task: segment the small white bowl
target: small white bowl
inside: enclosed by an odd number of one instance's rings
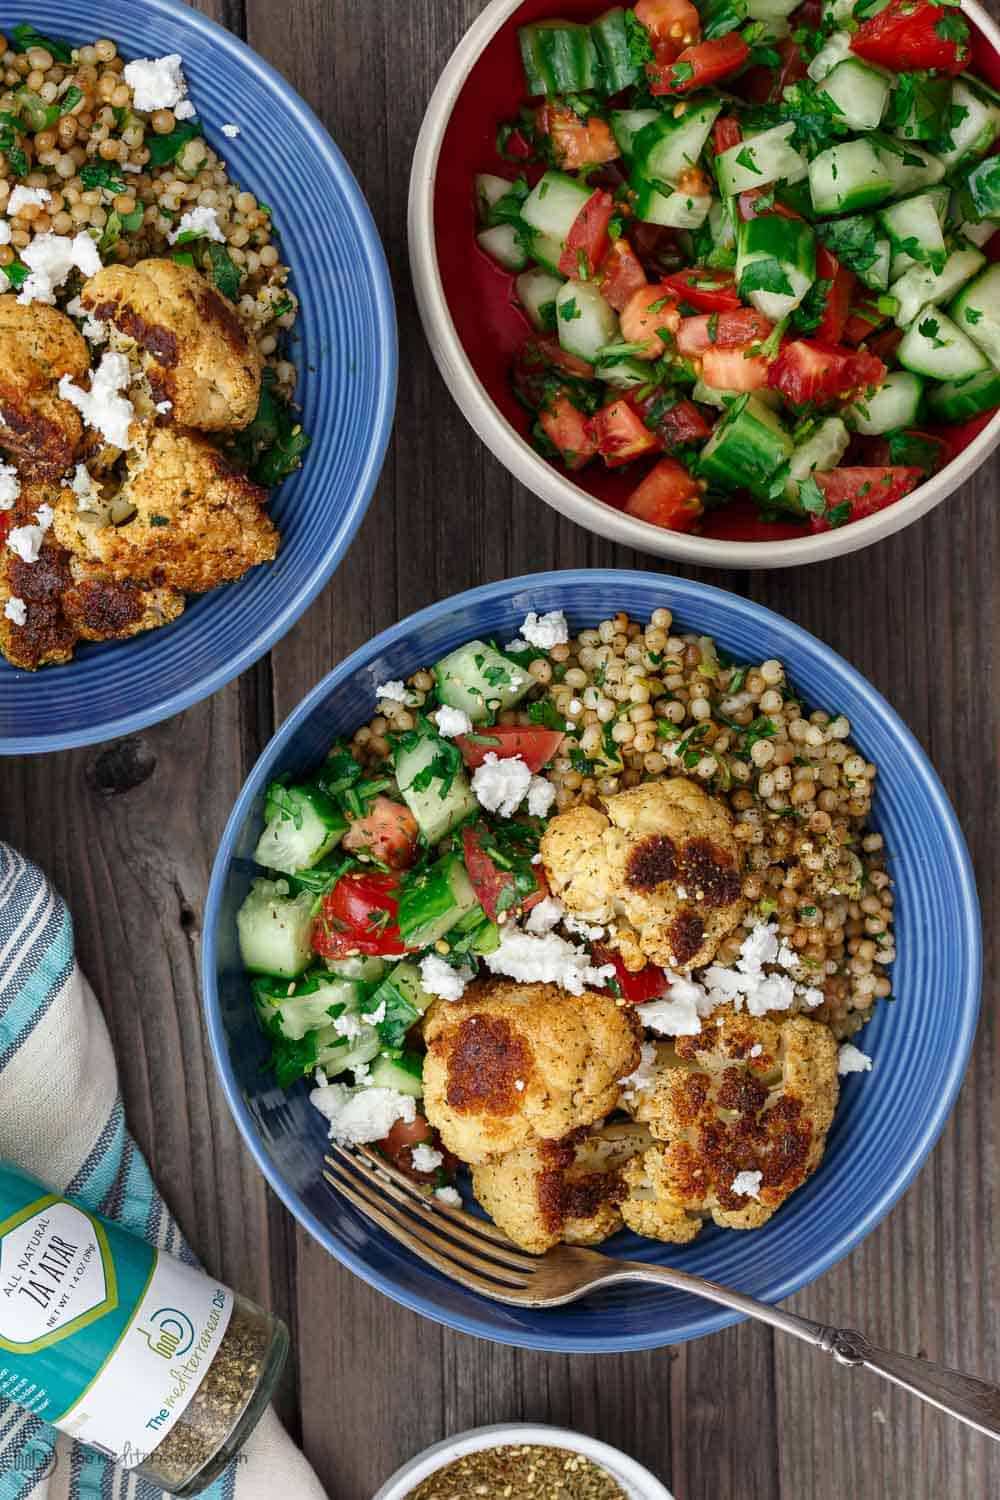
[[[478,435],[512,474],[550,506],[588,530],[637,549],[694,564],[738,568],[778,568],[814,562],[857,551],[908,526],[942,502],[971,476],[1000,442],[1000,412],[957,458],[908,496],[875,515],[831,531],[792,539],[756,542],[721,540],[669,531],[623,513],[591,495],[541,457],[500,412],[478,378],[460,340],[446,300],[437,257],[434,222],[436,172],[443,139],[457,99],[474,65],[523,0],[491,0],[463,37],[443,71],[426,110],[414,154],[409,191],[408,226],[411,267],[421,319],[430,347],[449,391]],[[976,0],[962,0],[962,10],[1000,54],[1000,27]],[[472,194],[472,183],[455,183],[454,192]],[[511,98],[511,114],[520,101]],[[470,235],[470,254],[477,254]],[[553,15],[560,9],[553,0]]]
[[[620,1484],[630,1500],[674,1500],[669,1492],[649,1471],[618,1450],[591,1437],[554,1426],[503,1423],[473,1429],[433,1445],[401,1467],[376,1493],[372,1500],[405,1500],[421,1482],[463,1456],[483,1449],[507,1446],[537,1445],[564,1449],[584,1455],[608,1471]]]

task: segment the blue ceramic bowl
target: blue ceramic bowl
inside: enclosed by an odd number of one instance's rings
[[[850,666],[814,637],[756,603],[699,583],[641,572],[598,570],[542,574],[491,584],[436,604],[383,633],[336,668],[286,721],[255,767],[230,818],[215,863],[206,912],[203,969],[209,1034],[230,1106],[257,1162],[284,1203],[317,1240],[361,1277],[404,1305],[457,1329],[514,1345],[570,1352],[622,1351],[665,1345],[709,1333],[735,1321],[734,1315],[676,1292],[622,1287],[565,1308],[532,1311],[508,1308],[467,1292],[399,1248],[337,1196],[321,1177],[326,1123],[310,1104],[304,1083],[285,1096],[262,1066],[265,1055],[237,950],[235,915],[254,872],[251,854],[261,827],[264,785],[279,772],[298,774],[317,764],[336,735],[349,734],[373,712],[375,685],[408,675],[477,635],[512,638],[528,610],[564,609],[577,630],[623,610],[642,620],[666,605],[682,627],[711,635],[738,659],[780,658],[808,703],[833,706],[850,717],[854,742],[880,768],[873,820],[891,852],[897,907],[896,1003],[880,1005],[862,1037],[875,1068],[846,1079],[824,1160],[814,1177],[759,1231],[743,1234],[709,1227],[688,1247],[664,1246],[623,1233],[604,1247],[610,1254],[675,1265],[775,1302],[790,1295],[839,1260],[875,1226],[909,1184],[941,1132],[964,1073],[976,1023],[981,973],[981,941],[977,896],[966,847],[947,798],[921,748],[884,699]]]
[[[298,367],[303,424],[314,440],[302,468],[276,491],[270,508],[284,538],[276,561],[252,570],[243,580],[191,601],[177,623],[129,641],[79,647],[74,662],[33,674],[15,671],[0,657],[0,754],[52,751],[122,735],[167,718],[216,691],[263,655],[296,621],[336,569],[362,519],[382,464],[393,412],[396,374],[396,337],[393,299],[381,244],[367,206],[343,158],[316,117],[280,76],[234,36],[177,0],[105,0],[99,9],[83,0],[0,0],[0,33],[27,18],[43,33],[65,37],[78,46],[101,35],[113,38],[126,58],[181,54],[190,91],[210,142],[226,159],[233,177],[271,207],[301,306],[292,358]],[[227,121],[239,125],[242,134],[230,141],[220,130]]]

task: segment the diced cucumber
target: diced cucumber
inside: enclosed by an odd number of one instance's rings
[[[538,332],[553,331],[556,327],[556,298],[563,283],[562,279],[540,268],[524,271],[515,282],[516,295],[532,327]]]
[[[1000,373],[993,368],[964,379],[945,383],[935,388],[928,396],[928,407],[935,420],[950,423],[963,422],[1000,405]]]
[[[824,0],[822,12],[822,19],[824,23],[831,23],[835,27],[853,19],[853,13],[856,0]]]
[[[958,207],[963,218],[974,221],[1000,217],[1000,160],[993,155],[985,160],[977,163],[966,175],[958,190]]]
[[[956,323],[988,357],[996,367],[1000,367],[1000,263],[991,266],[960,292],[948,309]]]
[[[822,81],[839,63],[852,56],[850,45],[851,35],[844,31],[834,31],[808,64],[808,77],[817,83]]]
[[[400,737],[393,750],[393,763],[401,795],[415,818],[427,843],[435,845],[476,808],[477,803],[464,768],[455,762],[455,747],[438,736],[424,720],[420,727]]]
[[[876,291],[885,291],[889,284],[892,255],[891,244],[887,237],[876,241],[876,258],[869,267],[856,273],[863,284]]]
[[[748,0],[747,7],[747,14],[750,20],[769,22],[786,18],[797,8],[795,0]]]
[[[619,338],[619,321],[616,313],[593,282],[568,281],[561,286],[556,297],[556,324],[560,346],[570,353],[590,363],[595,362],[599,350]]]
[[[895,202],[879,211],[878,218],[888,235],[894,250],[908,254],[921,264],[927,264],[940,271],[948,257],[938,210],[938,199],[927,192]]]
[[[794,122],[788,122],[764,131],[750,139],[727,149],[716,158],[716,170],[721,192],[733,196],[754,187],[759,187],[800,174],[806,165],[803,157],[789,144],[796,127]]]
[[[512,183],[505,178],[490,173],[479,173],[474,180],[477,219],[481,226],[488,222],[490,209],[511,193]]]
[[[245,966],[250,972],[275,975],[291,979],[305,971],[312,957],[311,937],[314,915],[315,897],[307,891],[291,898],[286,892],[284,882],[255,879],[236,917],[240,951]]]
[[[559,264],[562,253],[562,242],[552,237],[532,230],[530,237],[530,248],[531,258],[550,274],[559,277],[560,283],[564,279],[559,272]]]
[[[786,496],[793,501],[797,499],[799,483],[815,471],[825,472],[837,466],[850,443],[850,435],[843,421],[837,417],[827,417],[819,425],[811,434],[795,447],[788,462],[788,475],[785,485]]]
[[[815,278],[816,266],[816,239],[812,227],[803,220],[787,220],[776,215],[763,215],[740,224],[737,231],[736,279],[741,295],[773,322],[778,322],[799,305]]]
[[[510,659],[480,640],[473,640],[440,660],[434,668],[438,694],[441,703],[464,710],[475,723],[487,720],[493,711],[513,707],[534,685],[535,679]]]
[[[988,362],[985,356],[957,325],[935,306],[927,307],[906,332],[897,350],[897,359],[905,368],[940,381],[959,380],[987,368]]]
[[[946,133],[936,144],[935,151],[949,169],[967,158],[984,156],[990,149],[1000,133],[1000,106],[966,77],[960,77],[954,80]]]
[[[401,889],[398,906],[398,924],[403,941],[408,948],[419,949],[433,944],[445,936],[479,902],[460,856],[448,854],[424,871],[410,878]]]
[[[357,954],[345,958],[331,959],[326,957],[323,961],[325,967],[330,973],[339,978],[363,981],[367,984],[376,983],[382,979],[388,967],[386,960],[380,957]]]
[[[282,1035],[297,1042],[308,1032],[330,1026],[331,1017],[357,1013],[361,999],[367,992],[367,987],[356,981],[334,978],[321,974],[303,975],[297,980],[276,979],[272,976],[262,976],[253,981],[252,990],[257,1011],[267,1030],[276,1025]]]
[[[836,214],[853,212],[883,201],[891,194],[893,184],[880,155],[868,138],[839,142],[817,155],[809,164],[809,185],[814,210],[820,214]]]
[[[289,874],[312,868],[338,844],[350,825],[325,794],[314,788],[299,786],[287,786],[273,781],[267,791],[264,809],[266,824],[254,852],[255,861],[264,867]]]
[[[894,95],[890,112],[889,123],[894,133],[903,139],[932,141],[940,136],[947,122],[952,93],[952,82],[950,77],[943,75],[936,76],[926,73],[910,73],[908,87],[898,89]]]
[[[600,65],[596,46],[588,26],[568,21],[553,20],[540,22],[519,28],[518,39],[529,95],[574,94],[594,90],[600,79]]]
[[[615,7],[597,18],[591,25],[591,31],[602,69],[602,89],[606,94],[613,95],[640,82],[643,70],[632,58],[631,40],[623,8]]]
[[[953,251],[939,273],[929,267],[916,264],[906,271],[892,286],[892,295],[897,299],[898,307],[895,320],[900,327],[906,327],[914,321],[924,306],[933,303],[942,304],[954,295],[985,263],[985,257],[978,250],[971,248]],[[961,327],[962,319],[956,313],[956,319]],[[974,330],[970,328],[968,332],[974,336]]]
[[[610,350],[595,366],[595,373],[598,379],[619,389],[627,389],[637,387],[648,383],[650,378],[649,364],[628,355],[614,356]]]
[[[390,973],[362,1005],[362,1013],[382,1015],[376,1026],[384,1045],[394,1048],[402,1046],[409,1031],[433,1002],[434,996],[423,988],[418,964],[405,960],[395,966]]]
[[[691,399],[699,403],[713,406],[721,410],[726,410],[736,401],[740,399],[743,393],[735,390],[724,390],[706,385],[704,381],[699,379],[691,390]],[[778,409],[782,403],[780,392],[763,387],[754,393],[756,400],[767,406]]]
[[[836,110],[838,123],[857,130],[875,129],[881,121],[890,95],[890,84],[885,74],[852,57],[837,64],[826,76],[820,85],[820,92],[826,93]]]
[[[960,224],[959,232],[962,237],[978,247],[984,247],[1000,228],[1000,219],[986,219],[979,222],[966,221]]]
[[[534,230],[561,243],[565,240],[580,211],[591,196],[591,190],[583,183],[565,173],[551,170],[545,172],[525,201],[521,213],[523,220]]]
[[[897,371],[889,374],[874,395],[858,400],[844,412],[844,419],[854,430],[866,436],[878,435],[898,428],[916,426],[923,390],[923,383],[920,377],[908,371]]]
[[[707,141],[713,125],[722,108],[721,100],[690,107],[678,117],[671,111],[658,112],[657,118],[638,132],[633,141],[634,165],[639,174],[647,181],[664,188],[675,186],[682,174],[696,164]]]
[[[632,185],[634,189],[633,211],[636,219],[666,227],[691,229],[700,227],[708,215],[712,202],[711,195],[695,195],[680,191],[661,192],[656,186],[641,179],[634,179]]]
[[[626,166],[631,167],[633,159],[633,145],[635,138],[642,129],[659,118],[660,111],[653,109],[613,111],[610,118],[612,132]]]
[[[528,257],[516,227],[510,223],[502,223],[491,228],[477,232],[476,239],[479,246],[502,270],[513,273],[521,270],[528,264]]]
[[[377,1057],[371,1067],[370,1086],[391,1089],[398,1093],[418,1098],[423,1096],[423,1054],[410,1050],[395,1059],[384,1056]]]
[[[345,1038],[333,1025],[316,1034],[316,1066],[322,1069],[329,1079],[348,1070],[355,1070],[372,1062],[382,1047],[377,1031],[371,1027],[365,1027],[357,1037]]]
[[[747,395],[737,401],[719,423],[700,454],[697,467],[702,476],[725,489],[747,489],[760,498],[767,498],[770,481],[779,467],[788,459],[792,451],[792,442],[777,416],[753,395]]]
[[[713,198],[708,217],[709,228],[714,246],[721,250],[734,250],[736,245],[736,228],[732,202],[727,198]]]
[[[898,198],[941,182],[946,169],[943,161],[913,143],[903,143],[886,134],[872,134],[871,140],[882,168],[889,178],[891,187],[887,197]]]

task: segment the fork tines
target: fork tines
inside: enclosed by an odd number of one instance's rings
[[[487,1296],[503,1300],[505,1293],[515,1294],[525,1288],[538,1266],[538,1260],[517,1249],[494,1225],[425,1195],[421,1188],[385,1160],[364,1148],[356,1152],[335,1143],[326,1157],[325,1179],[363,1214],[379,1225],[393,1238],[440,1271]]]

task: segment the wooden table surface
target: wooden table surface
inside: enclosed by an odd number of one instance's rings
[[[617,1443],[655,1471],[681,1500],[983,1500],[1000,1495],[1000,1448],[914,1401],[759,1327],[744,1325],[691,1345],[619,1357],[563,1357],[494,1347],[417,1319],[353,1278],[307,1237],[270,1195],[243,1147],[216,1084],[200,1017],[198,961],[201,921],[213,852],[244,776],[275,727],[342,656],[408,612],[482,581],[552,567],[656,564],[575,528],[514,483],[473,435],[436,374],[417,320],[404,247],[407,180],[417,129],[434,82],[481,0],[203,0],[202,8],[247,38],[317,109],[355,171],[377,217],[391,265],[400,315],[401,374],[396,435],[370,512],[343,568],[305,617],[267,660],[210,701],[139,736],[96,748],[5,763],[0,774],[0,832],[51,872],[73,908],[81,959],[102,998],[115,1039],[130,1123],[193,1244],[218,1274],[277,1310],[291,1325],[295,1352],[279,1406],[335,1500],[366,1500],[396,1466],[428,1443],[477,1424],[524,1418],[568,1425]],[[996,920],[997,689],[991,673],[998,637],[996,464],[987,464],[974,481],[911,529],[857,556],[796,572],[699,574],[769,605],[826,639],[888,696],[927,749],[954,800],[977,866],[988,940]],[[1000,1200],[996,1122],[996,989],[988,954],[983,1018],[965,1087],[940,1143],[903,1201],[850,1257],[789,1304],[810,1317],[865,1329],[876,1341],[1000,1378],[1000,1315],[992,1278]]]

